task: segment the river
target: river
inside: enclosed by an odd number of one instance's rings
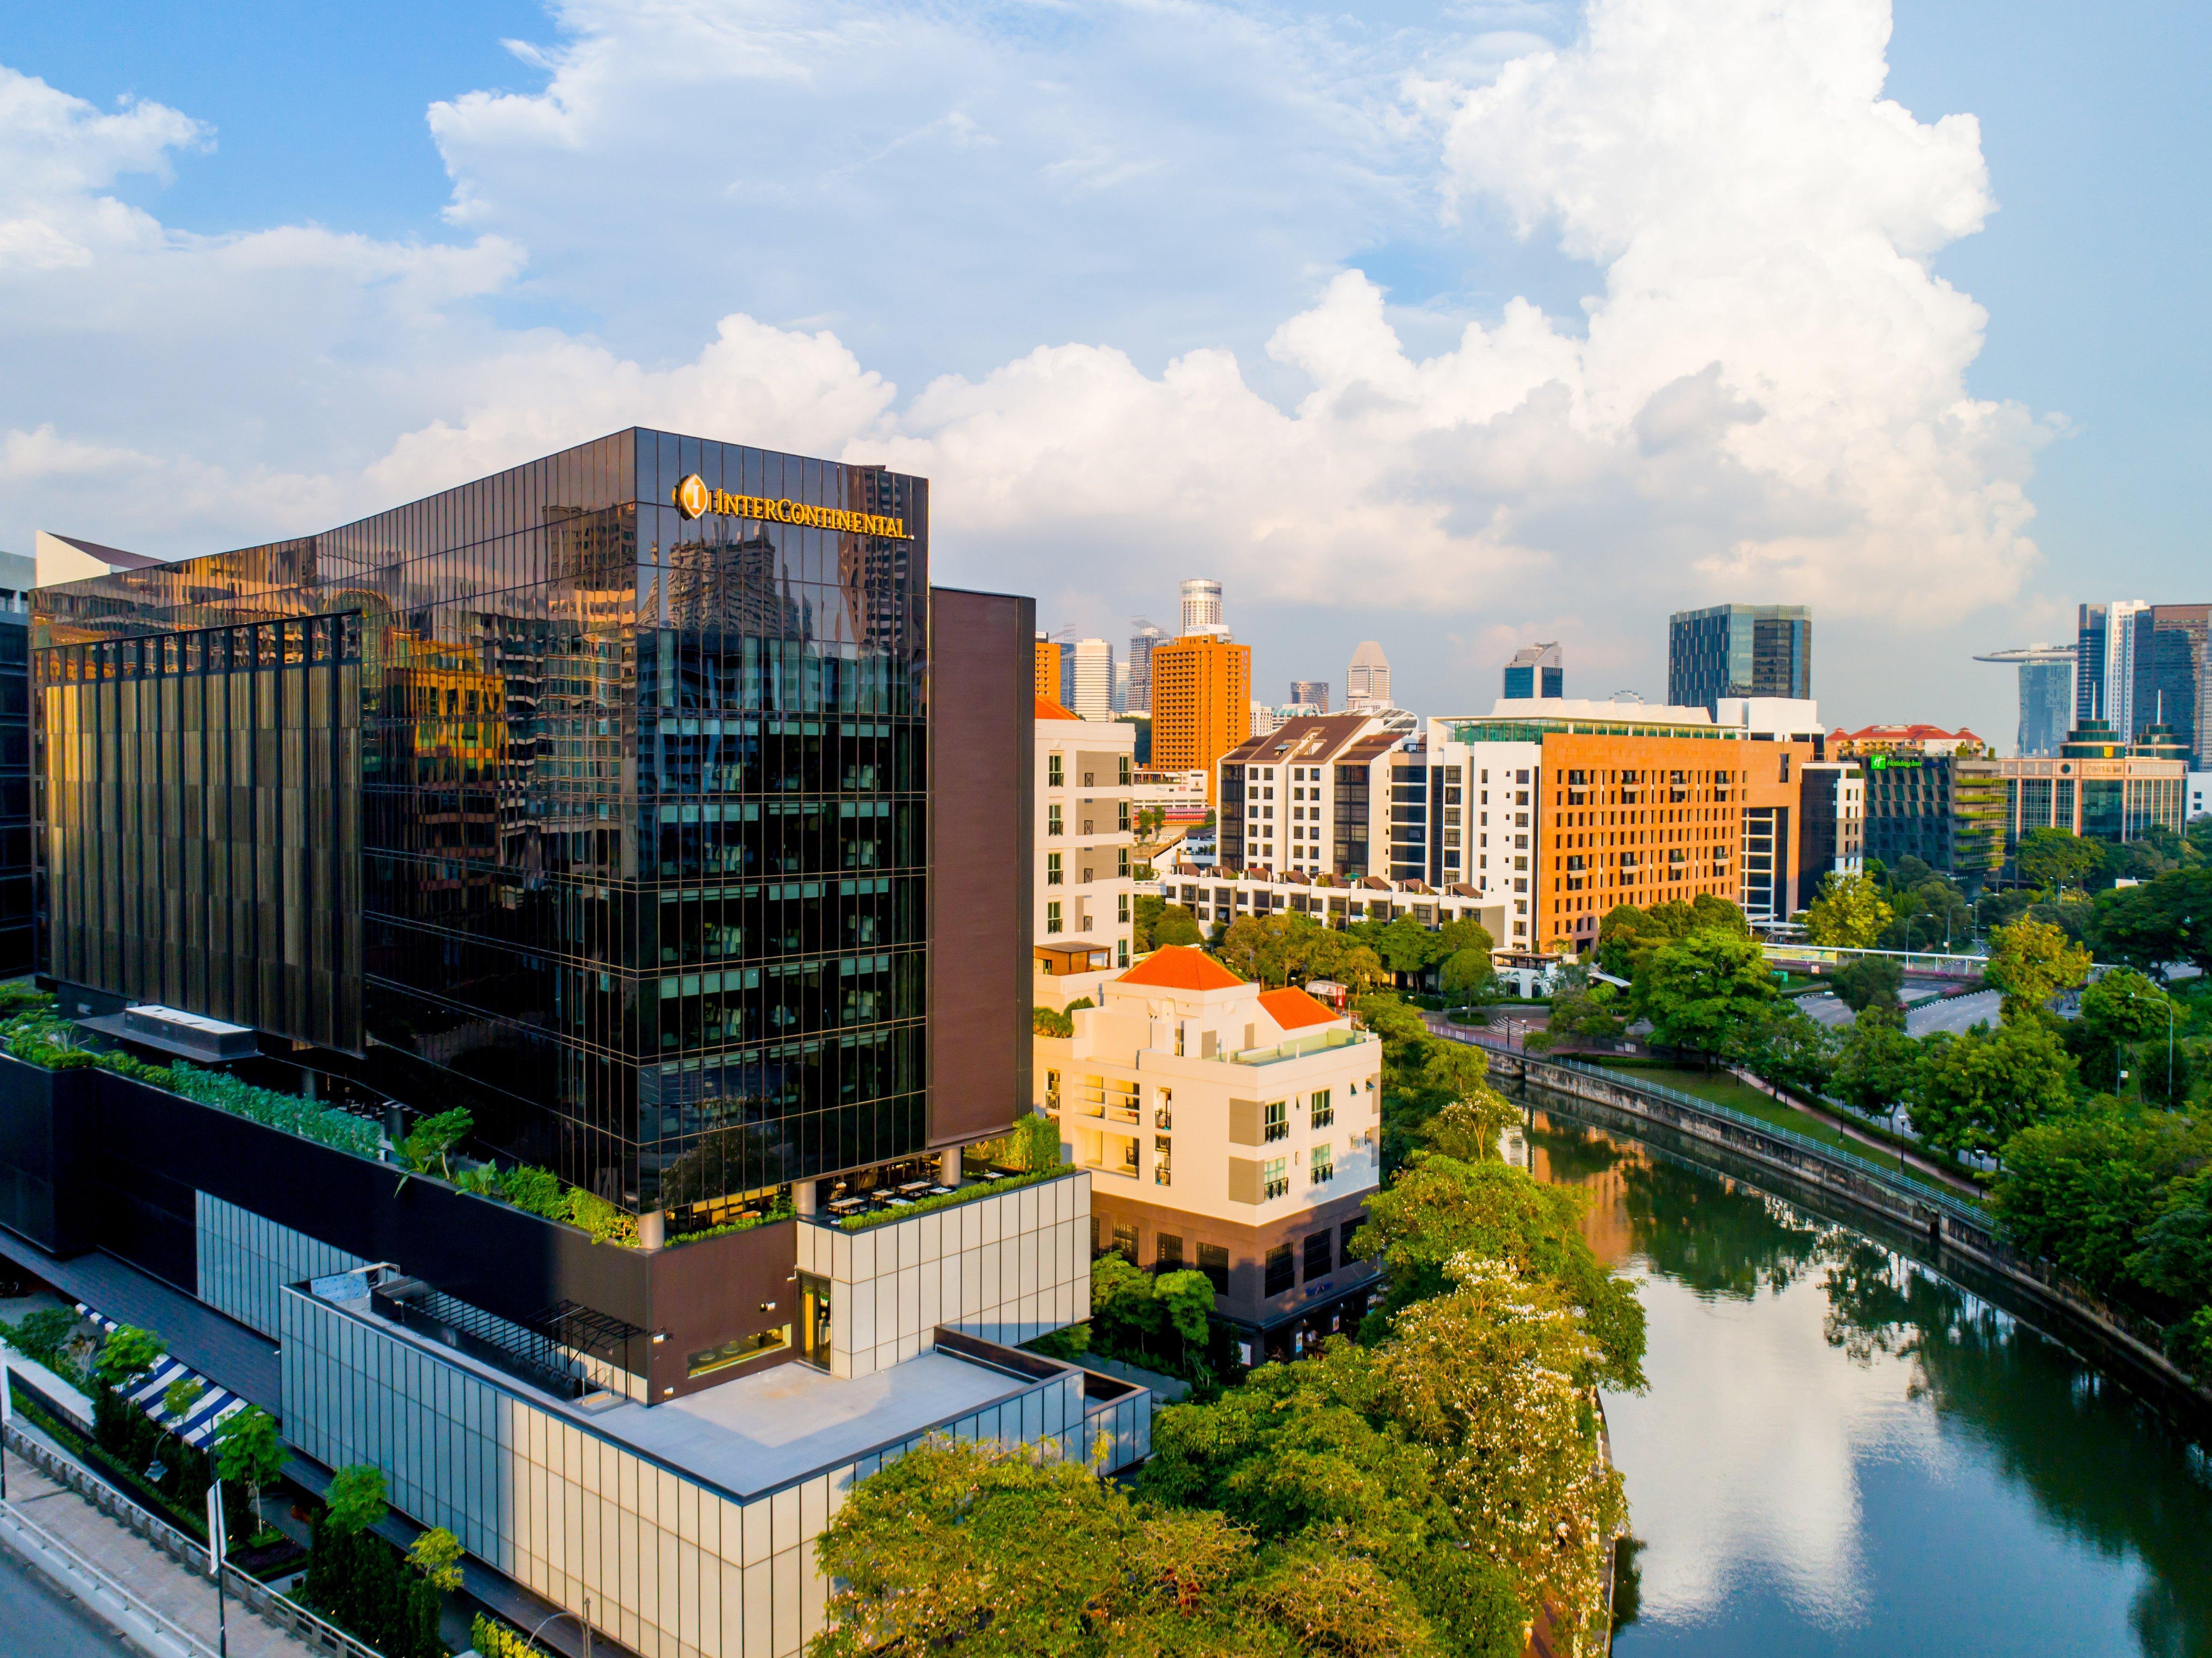
[[[1615,1652],[1624,1658],[1899,1655],[2212,1656],[2212,1460],[2155,1411],[2008,1309],[2002,1285],[1972,1290],[1929,1266],[1924,1245],[1814,1212],[1809,1193],[1793,1202],[1674,1155],[1662,1130],[1648,1139],[1592,1128],[1554,1099],[1516,1149],[1540,1178],[1582,1188],[1590,1199],[1584,1230],[1601,1257],[1636,1278],[1649,1318],[1648,1390],[1605,1398],[1614,1456],[1626,1478],[1634,1540],[1625,1550]]]

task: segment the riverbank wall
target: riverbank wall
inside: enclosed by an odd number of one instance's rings
[[[2018,1290],[2079,1331],[2091,1333],[2118,1358],[2199,1412],[2212,1414],[2212,1389],[2175,1364],[2164,1351],[2160,1330],[2148,1319],[2098,1298],[2044,1261],[2014,1249],[1993,1217],[1968,1201],[1914,1185],[1867,1160],[1626,1073],[1584,1064],[1490,1051],[1491,1075],[1500,1083],[1560,1095],[1637,1124],[1650,1124],[1673,1131],[1685,1141],[1702,1143],[1838,1199],[1854,1211],[1907,1230]]]

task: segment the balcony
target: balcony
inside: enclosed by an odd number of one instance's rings
[[[1370,1033],[1332,1029],[1288,1040],[1274,1046],[1242,1050],[1228,1055],[1231,1063],[1250,1066],[1265,1066],[1377,1041]]]

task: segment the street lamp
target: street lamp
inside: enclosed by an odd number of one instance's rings
[[[592,1646],[592,1627],[588,1620],[589,1598],[587,1594],[584,1598],[584,1614],[580,1616],[563,1609],[557,1609],[542,1620],[526,1639],[534,1647],[537,1637],[552,1622],[564,1616],[575,1618],[582,1632],[586,1658],[589,1658]]]

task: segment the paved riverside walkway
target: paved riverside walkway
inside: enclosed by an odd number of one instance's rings
[[[143,1651],[163,1658],[208,1658],[217,1650],[217,1608],[215,1585],[204,1574],[191,1571],[64,1485],[58,1485],[11,1450],[5,1453],[8,1503],[0,1511],[0,1544],[85,1606]],[[307,1658],[317,1649],[264,1621],[233,1595],[228,1602],[228,1649],[234,1658]]]

